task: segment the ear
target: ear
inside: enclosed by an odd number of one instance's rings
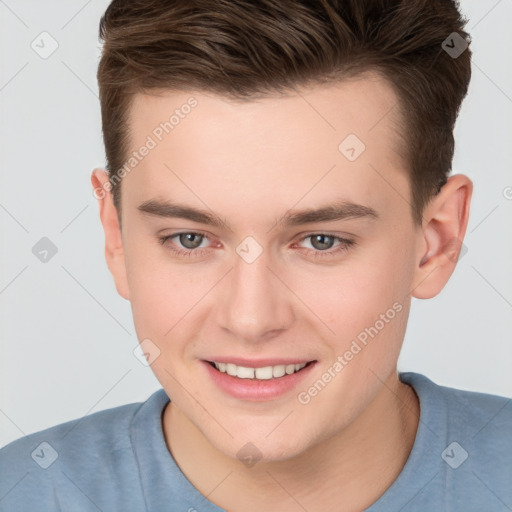
[[[102,169],[93,169],[91,177],[91,181],[94,191],[94,195],[98,200],[101,221],[105,234],[105,255],[108,267],[114,279],[115,285],[118,292],[124,299],[129,300],[129,291],[127,279],[126,266],[121,230],[119,224],[117,210],[114,204],[108,174]]]
[[[413,297],[425,299],[434,297],[441,291],[455,269],[461,249],[467,226],[473,187],[472,181],[464,175],[452,175],[439,193],[429,203],[423,214],[423,224],[419,235],[417,248],[417,265],[414,275],[414,287],[411,293]]]

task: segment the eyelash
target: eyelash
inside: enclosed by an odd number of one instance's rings
[[[314,236],[321,235],[331,237],[340,242],[337,248],[323,251],[316,250],[312,250],[314,254],[313,258],[325,258],[332,257],[345,252],[357,244],[355,240],[339,237],[327,233],[319,232],[311,233],[303,237],[300,241],[301,242]],[[193,257],[192,255],[197,256],[201,256],[208,248],[192,249],[177,249],[169,245],[169,250],[177,256]],[[164,245],[168,240],[183,234],[189,234],[198,235],[208,239],[208,236],[202,232],[199,231],[195,232],[180,232],[158,238],[159,244]]]

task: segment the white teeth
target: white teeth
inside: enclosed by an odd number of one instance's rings
[[[272,366],[266,366],[268,367],[264,367],[255,369],[255,377],[258,379],[267,380],[272,378],[273,374],[273,370]]]
[[[274,366],[272,372],[273,377],[280,377],[284,376],[286,372],[285,371],[286,366],[284,365],[276,365],[278,366]]]
[[[231,363],[227,363],[226,366],[226,373],[227,373],[232,376],[236,376],[237,374],[237,366]]]
[[[254,378],[255,372],[254,368],[249,368],[237,366],[236,376],[239,378],[246,378],[250,379]]]
[[[285,365],[270,366],[259,368],[251,368],[239,366],[231,363],[219,363],[215,362],[214,365],[220,372],[243,379],[251,379],[268,380],[273,378],[277,378],[297,372],[306,366],[306,363]]]

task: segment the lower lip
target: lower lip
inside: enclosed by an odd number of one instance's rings
[[[221,372],[215,368],[207,361],[201,361],[205,367],[213,382],[224,392],[238,399],[254,401],[262,401],[275,399],[289,392],[294,388],[305,378],[309,375],[316,363],[312,362],[299,371],[282,377],[265,380],[247,379],[243,379]]]

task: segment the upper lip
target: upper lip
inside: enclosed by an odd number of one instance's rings
[[[252,368],[260,368],[270,366],[300,364],[311,362],[316,360],[300,358],[272,358],[250,359],[236,357],[222,356],[210,358],[204,361],[213,362],[231,363],[237,366]]]

